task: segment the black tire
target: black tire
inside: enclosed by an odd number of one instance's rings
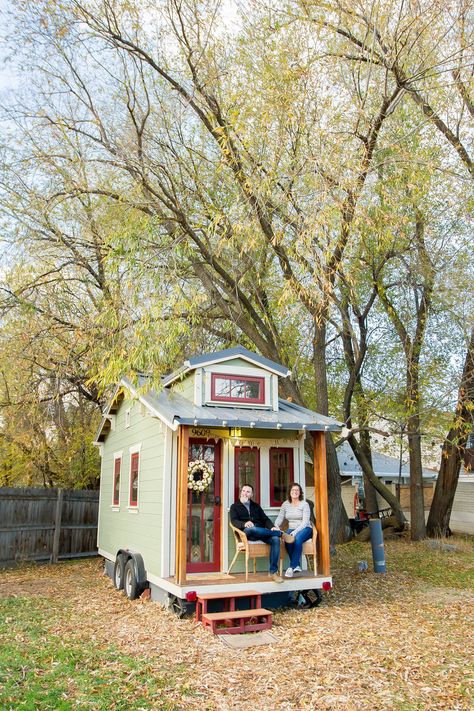
[[[140,590],[136,576],[135,569],[135,564],[133,559],[129,559],[125,565],[124,576],[124,590],[126,595],[128,599],[133,600],[137,598],[140,594]]]
[[[115,588],[118,590],[123,590],[124,586],[124,573],[126,561],[123,554],[119,554],[116,559],[114,566],[113,580]]]
[[[180,598],[174,595],[170,595],[169,600],[169,608],[178,618],[182,618],[186,615],[187,609],[186,602]]]
[[[301,594],[305,601],[303,607],[308,608],[312,608],[316,607],[320,605],[322,601],[322,595],[319,589],[315,589],[313,590],[309,590],[301,591]]]

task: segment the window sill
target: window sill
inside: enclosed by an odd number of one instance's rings
[[[205,405],[210,406],[220,406],[233,407],[252,409],[271,410],[273,406],[269,403],[253,403],[246,401],[238,401],[234,400],[230,401],[222,400],[217,401],[211,400],[205,401]]]
[[[138,514],[139,510],[140,509],[136,506],[127,506],[128,513],[137,514]]]
[[[120,505],[111,505],[110,507],[112,512],[119,512],[120,510]]]

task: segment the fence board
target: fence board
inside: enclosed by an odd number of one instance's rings
[[[62,490],[62,502],[58,506],[58,489],[0,487],[0,567],[23,561],[42,561],[90,556],[97,555],[97,528],[99,491]],[[60,525],[56,527],[56,517]],[[56,530],[56,547],[54,547],[55,539]]]

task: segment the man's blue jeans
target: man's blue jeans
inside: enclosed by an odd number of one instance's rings
[[[312,528],[308,526],[301,530],[296,534],[294,543],[285,543],[290,560],[290,567],[294,569],[296,567],[301,565],[301,558],[303,543],[310,539],[312,536]],[[285,533],[291,534],[294,529],[288,529]]]
[[[280,540],[282,532],[277,530],[273,531],[263,527],[254,526],[243,529],[249,541],[257,541],[261,540],[270,545],[270,555],[269,559],[270,565],[269,569],[271,574],[278,572],[280,553]]]

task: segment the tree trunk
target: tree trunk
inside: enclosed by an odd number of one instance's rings
[[[331,436],[327,434],[326,439],[328,490],[329,524],[331,544],[351,539],[351,534],[348,517],[342,501],[340,472],[335,448]],[[317,411],[326,416],[328,415],[328,391],[326,361],[326,319],[322,317],[321,321],[315,321],[315,337],[313,343],[313,357],[316,393]]]
[[[412,540],[420,540],[426,537],[426,531],[424,507],[420,425],[419,406],[420,400],[419,377],[419,355],[421,348],[421,339],[416,339],[414,346],[407,354],[407,402],[409,414],[407,422],[407,436],[409,448],[410,474],[410,524]]]
[[[349,434],[348,441],[353,451],[355,456],[365,475],[373,486],[387,502],[392,509],[399,525],[402,527],[406,524],[406,519],[399,503],[395,495],[378,479],[357,440],[353,434]]]
[[[442,457],[434,495],[427,523],[427,531],[429,536],[446,536],[450,534],[449,522],[460,470],[462,458],[465,448],[467,437],[473,427],[474,377],[474,327],[471,332],[470,344],[467,351],[460,385],[457,405],[453,424],[445,440],[442,450]]]
[[[408,429],[407,433],[409,448],[410,472],[410,496],[411,536],[412,540],[420,540],[426,537],[426,532],[424,506],[422,469],[421,440],[418,416],[411,416],[408,421]]]
[[[371,513],[378,513],[378,503],[375,489],[368,475],[363,471],[365,506],[365,510]],[[371,470],[373,471],[371,449],[370,434],[368,430],[363,429],[360,434],[360,447],[363,453],[370,465]]]
[[[458,480],[461,464],[461,457],[462,448],[459,428],[451,428],[443,444],[443,453],[432,503],[429,514],[427,525],[427,532],[430,537],[442,537],[451,535],[449,525],[453,502]]]

